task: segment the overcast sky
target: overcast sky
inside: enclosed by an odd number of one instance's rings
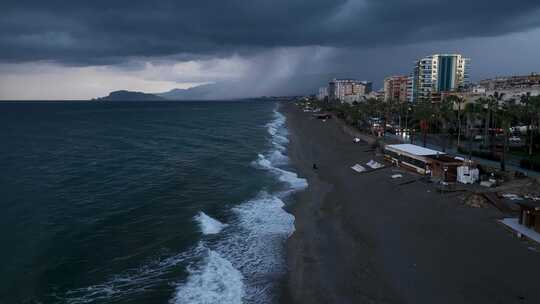
[[[161,92],[176,88],[186,88],[205,83],[234,83],[230,97],[297,94],[313,92],[331,77],[350,77],[373,81],[376,88],[381,86],[383,77],[393,74],[410,74],[415,59],[434,53],[459,52],[471,58],[473,80],[501,75],[524,74],[540,71],[540,0],[315,0],[174,0],[152,1],[124,0],[1,0],[0,5],[0,99],[85,99],[105,95],[114,90],[124,89],[151,92]]]

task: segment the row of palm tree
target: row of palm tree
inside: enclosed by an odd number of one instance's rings
[[[370,99],[365,102],[349,104],[333,103],[326,103],[325,106],[331,108],[350,123],[365,127],[369,126],[372,118],[377,117],[382,127],[391,123],[399,129],[410,132],[412,141],[416,132],[420,132],[422,144],[426,146],[428,134],[438,134],[442,151],[446,151],[450,138],[455,138],[458,147],[463,147],[463,138],[468,139],[467,148],[470,158],[472,154],[472,139],[479,134],[478,130],[483,128],[483,147],[489,147],[490,153],[495,154],[495,130],[502,130],[503,136],[503,142],[500,156],[499,154],[501,170],[505,170],[511,126],[526,124],[527,150],[529,157],[534,153],[534,137],[539,134],[540,126],[540,96],[523,95],[520,100],[506,100],[504,94],[496,92],[492,95],[469,103],[459,95],[451,95],[438,102],[425,101],[412,103],[399,102],[395,100],[379,101],[375,99]],[[383,137],[385,132],[381,132]]]

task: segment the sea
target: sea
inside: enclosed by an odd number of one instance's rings
[[[285,242],[294,230],[294,217],[283,208],[290,202],[291,194],[306,187],[308,183],[292,170],[287,157],[288,134],[285,116],[280,113],[280,105],[274,101],[244,100],[238,101],[146,102],[0,102],[0,269],[0,303],[131,303],[206,303],[278,303],[285,274]]]

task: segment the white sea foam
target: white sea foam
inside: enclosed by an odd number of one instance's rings
[[[190,269],[190,274],[186,282],[178,286],[174,297],[171,302],[181,304],[187,303],[192,304],[214,304],[212,303],[234,304],[241,303],[244,296],[244,289],[243,276],[232,264],[232,263],[213,250],[207,250],[207,254],[201,266]]]
[[[275,303],[279,287],[278,283],[286,271],[284,256],[284,245],[286,240],[294,230],[294,217],[283,209],[284,203],[278,196],[261,191],[257,196],[234,208],[233,212],[237,217],[235,224],[236,231],[217,245],[217,250],[230,260],[236,268],[240,270],[245,278],[246,292],[245,299],[246,303]]]
[[[227,226],[227,224],[224,224],[217,220],[209,216],[203,212],[199,212],[195,217],[195,219],[198,223],[201,230],[203,234],[207,235],[214,234],[221,232],[221,230]]]
[[[275,110],[274,115],[275,119],[271,122],[267,124],[267,130],[271,137],[272,149],[266,154],[258,154],[258,158],[253,163],[256,167],[270,171],[278,177],[278,180],[289,185],[293,191],[304,189],[308,186],[307,180],[303,178],[299,178],[297,174],[279,167],[288,163],[288,158],[284,153],[286,150],[285,144],[289,142],[287,137],[288,132],[285,126],[286,119],[284,115]]]
[[[284,192],[276,193],[261,192],[253,198],[232,209],[233,219],[224,224],[202,212],[198,214],[195,218],[203,234],[220,234],[218,239],[200,241],[199,245],[175,256],[145,265],[139,269],[113,278],[105,283],[71,291],[64,300],[68,303],[86,303],[119,301],[134,294],[148,290],[163,283],[169,273],[181,265],[189,264],[187,278],[177,284],[170,301],[172,304],[183,303],[193,304],[204,303],[255,303],[259,304],[276,303],[280,280],[285,273],[284,246],[286,240],[294,230],[294,217],[283,209],[284,205],[282,198]],[[266,125],[270,138],[271,148],[267,153],[258,155],[253,164],[257,167],[268,171],[275,175],[277,180],[289,186],[285,193],[305,188],[308,182],[296,174],[283,168],[287,163],[286,148],[288,134],[285,125],[285,116],[275,110],[275,119]]]
[[[279,280],[286,272],[284,257],[284,245],[286,240],[294,231],[294,217],[283,209],[284,203],[280,197],[284,192],[275,194],[264,192],[232,209],[236,217],[230,221],[230,226],[220,239],[214,243],[206,245],[211,247],[209,255],[203,264],[199,264],[195,269],[190,271],[190,275],[184,283],[178,286],[173,303],[275,303]],[[265,154],[259,154],[257,158],[253,163],[258,168],[267,170],[276,176],[278,180],[288,186],[286,192],[304,189],[307,185],[307,180],[298,177],[295,173],[279,167],[287,164],[288,159],[286,155],[287,131],[285,127],[285,116],[275,110],[275,119],[267,125],[267,130],[271,137],[270,142],[273,147]]]
[[[303,178],[299,178],[297,174],[293,172],[282,169],[277,167],[263,154],[259,154],[256,162],[254,163],[259,167],[268,170],[277,176],[279,181],[286,183],[294,190],[300,190],[306,188],[308,185],[307,180]]]
[[[275,109],[273,113],[274,117],[274,120],[270,122],[266,125],[267,127],[268,133],[271,135],[276,135],[285,124],[286,120],[286,117],[282,114],[276,110]]]
[[[68,291],[64,296],[59,296],[60,301],[70,304],[79,304],[98,303],[115,302],[133,295],[140,294],[162,283],[163,283],[163,276],[171,271],[181,264],[200,255],[198,247],[194,249],[186,251],[179,254],[155,260],[138,268],[127,271],[125,273],[114,276],[102,283]]]

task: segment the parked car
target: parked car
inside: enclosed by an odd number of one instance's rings
[[[514,143],[519,143],[521,142],[521,138],[517,136],[512,136],[509,138],[509,142]]]
[[[474,140],[479,141],[483,140],[484,138],[484,136],[482,135],[475,135],[474,138]]]

